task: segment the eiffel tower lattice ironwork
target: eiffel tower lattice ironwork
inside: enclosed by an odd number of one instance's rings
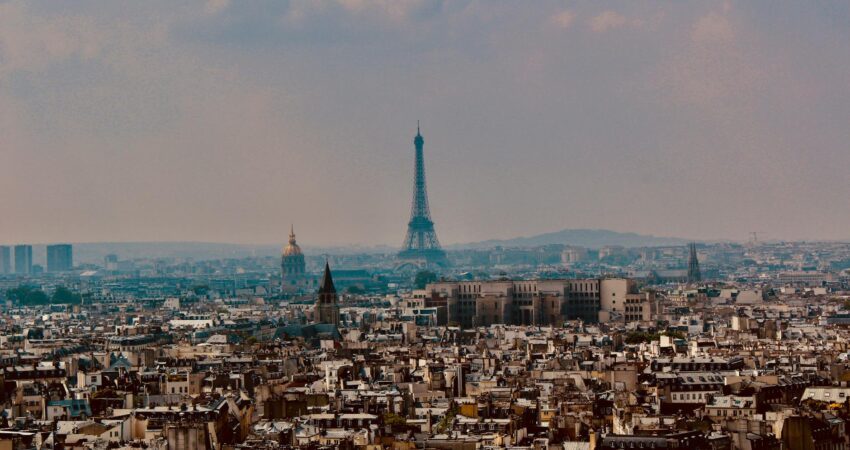
[[[414,186],[411,213],[406,236],[401,250],[398,255],[399,259],[423,261],[427,263],[443,265],[447,262],[446,256],[440,245],[434,228],[434,224],[431,218],[427,193],[423,151],[424,141],[417,123],[417,134],[414,139],[415,156]]]

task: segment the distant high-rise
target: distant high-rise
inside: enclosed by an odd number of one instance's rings
[[[689,256],[687,278],[688,283],[697,283],[702,281],[698,258],[697,253],[696,243],[691,243],[688,245],[689,251]]]
[[[57,244],[55,245],[48,245],[46,249],[47,255],[47,272],[60,272],[73,270],[73,254],[72,245],[68,244]]]
[[[401,250],[398,255],[398,259],[442,265],[447,263],[446,256],[439,243],[430,214],[429,204],[427,194],[423,151],[424,141],[417,125],[417,134],[414,139],[415,155],[414,188],[410,219],[406,236]]]
[[[117,254],[107,254],[104,258],[104,268],[108,271],[117,271],[119,262]]]
[[[319,289],[316,304],[316,322],[318,323],[338,325],[339,321],[339,313],[338,298],[328,263],[326,261],[323,277]]]
[[[7,246],[0,246],[0,274],[8,274],[12,272],[11,247]]]
[[[32,273],[32,245],[16,245],[14,248],[15,273],[18,274],[27,275]]]

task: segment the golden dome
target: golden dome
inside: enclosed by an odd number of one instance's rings
[[[293,226],[290,233],[289,238],[288,245],[285,246],[282,251],[282,256],[286,257],[287,256],[293,256],[302,254],[300,247],[297,245],[294,232],[294,226]]]

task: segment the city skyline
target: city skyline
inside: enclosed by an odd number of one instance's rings
[[[843,172],[850,164],[850,0],[573,1],[569,0],[0,0],[0,432],[0,449],[324,450],[557,450],[850,450],[850,187]]]
[[[0,126],[4,131],[0,177],[2,221],[0,232],[3,243],[183,241],[283,244],[292,222],[307,246],[362,244],[400,246],[400,233],[409,218],[411,150],[410,137],[419,118],[428,137],[427,166],[431,212],[444,245],[530,235],[564,229],[605,229],[687,239],[745,241],[755,229],[769,240],[850,240],[850,212],[842,206],[850,191],[839,171],[850,162],[850,133],[843,121],[850,109],[849,5],[826,2],[810,7],[789,2],[670,4],[655,1],[626,4],[541,2],[534,9],[507,2],[288,2],[257,5],[226,2],[153,2],[119,5],[94,1],[68,4],[11,1],[0,4]]]

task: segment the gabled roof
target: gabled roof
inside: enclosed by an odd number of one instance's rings
[[[111,370],[119,368],[132,369],[132,364],[122,353],[117,356],[110,354],[110,365],[108,370]]]

